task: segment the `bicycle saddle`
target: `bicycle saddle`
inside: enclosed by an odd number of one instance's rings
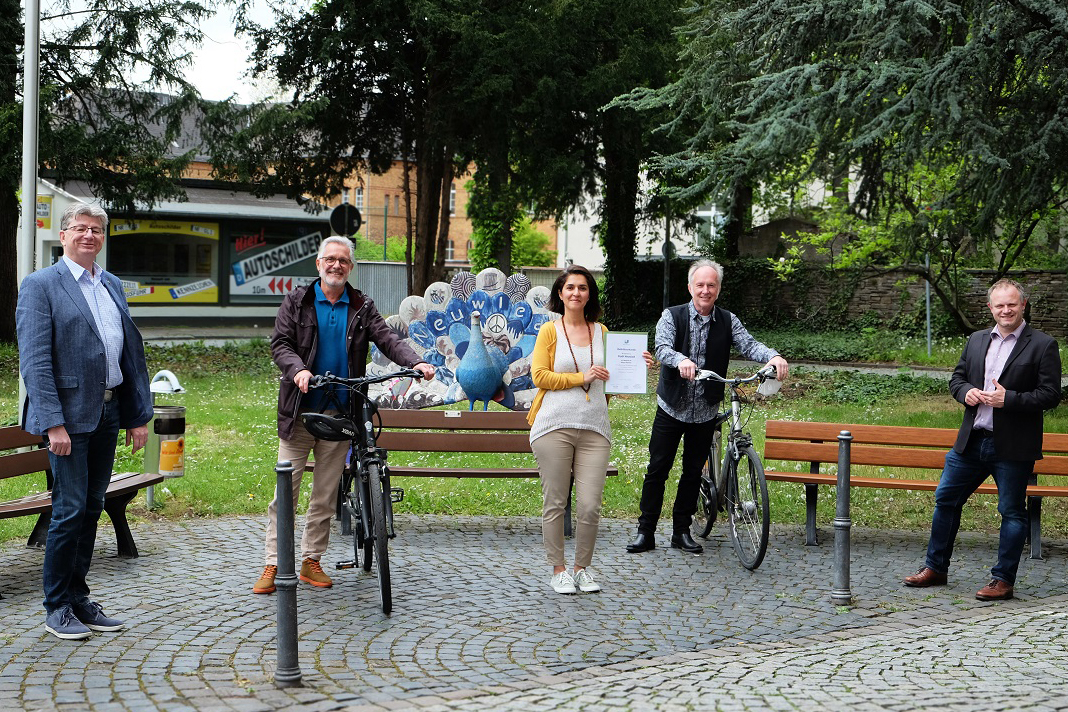
[[[305,413],[300,415],[303,423],[308,432],[318,439],[333,441],[347,441],[357,436],[358,429],[351,419],[345,417],[315,413]]]

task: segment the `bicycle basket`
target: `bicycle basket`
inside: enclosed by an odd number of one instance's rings
[[[320,413],[303,413],[300,418],[309,433],[318,439],[333,441],[347,441],[353,439],[359,430],[351,419],[341,416],[328,415]]]

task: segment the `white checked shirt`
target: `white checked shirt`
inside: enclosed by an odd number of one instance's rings
[[[97,329],[104,343],[108,372],[105,388],[110,390],[122,383],[123,379],[119,363],[119,358],[123,348],[124,338],[120,311],[101,279],[103,269],[94,262],[92,273],[64,255],[65,263],[78,285],[94,317]]]
[[[993,392],[995,387],[993,381],[1001,376],[1007,361],[1017,343],[1019,338],[1026,326],[1026,322],[1021,322],[1020,326],[1013,332],[1003,337],[996,326],[991,330],[990,335],[991,340],[985,357],[983,390],[987,392]],[[993,407],[979,403],[972,428],[993,431]]]

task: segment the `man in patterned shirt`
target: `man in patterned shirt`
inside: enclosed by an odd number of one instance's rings
[[[681,440],[683,444],[682,471],[673,508],[671,547],[697,554],[704,550],[690,535],[690,525],[697,506],[701,471],[713,441],[714,429],[710,426],[724,393],[724,384],[709,381],[695,382],[698,369],[708,369],[725,376],[732,346],[745,358],[776,366],[778,380],[786,380],[789,364],[774,350],[755,340],[734,314],[714,305],[720,290],[723,270],[720,264],[707,260],[699,260],[690,266],[687,287],[693,299],[686,304],[666,309],[657,324],[655,336],[655,355],[662,364],[657,392],[657,411],[653,422],[649,448],[650,457],[641,498],[637,537],[626,549],[633,554],[655,549],[654,532],[662,510],[666,482]]]

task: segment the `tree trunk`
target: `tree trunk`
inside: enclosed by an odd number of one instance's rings
[[[606,256],[605,269],[606,280],[605,297],[606,314],[613,324],[619,324],[632,309],[639,292],[635,287],[636,211],[640,167],[641,135],[634,118],[620,116],[612,110],[606,117],[602,134],[604,163],[603,199],[600,212],[600,240]]]
[[[6,167],[3,173],[9,177],[0,187],[0,341],[11,343],[16,342],[15,311],[18,291],[17,276],[17,246],[19,238],[19,225],[20,206],[18,198],[19,186],[16,182],[21,172],[14,167],[21,165],[20,142],[11,137],[12,152],[0,155]],[[21,65],[18,56],[24,34],[20,19],[22,15],[19,0],[0,0],[0,88],[0,106],[13,107],[17,105],[16,85],[18,69]],[[36,196],[27,196],[27,199],[34,200]],[[15,126],[22,125],[20,120]]]
[[[4,186],[0,191],[0,306],[0,342],[16,343],[15,310],[18,292],[17,273],[17,246],[19,238],[19,225],[20,205],[17,195],[11,186]]]
[[[751,214],[753,198],[753,188],[747,180],[741,179],[732,184],[731,197],[726,224],[724,225],[725,257],[731,259],[738,257],[740,253],[740,242],[750,228],[752,219]]]
[[[413,234],[414,230],[412,208],[411,163],[406,156],[403,162],[404,187],[406,218],[406,248],[405,252],[406,268],[406,289],[408,294],[412,294],[413,282],[413,271],[412,267],[413,249]],[[388,236],[384,236],[384,253],[388,242]]]
[[[441,183],[440,206],[440,216],[434,263],[434,269],[432,277],[435,281],[444,280],[445,274],[445,263],[451,218],[449,202],[453,178],[453,167],[451,161],[445,160],[446,169],[443,173]],[[445,156],[450,156],[450,151],[446,147]]]

